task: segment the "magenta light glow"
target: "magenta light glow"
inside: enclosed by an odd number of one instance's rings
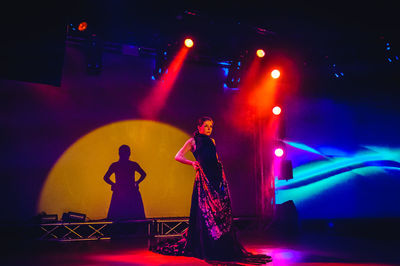
[[[274,154],[278,157],[282,157],[284,154],[284,150],[281,148],[277,148],[276,150],[275,148]]]

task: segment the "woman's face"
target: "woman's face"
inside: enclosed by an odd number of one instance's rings
[[[208,136],[210,136],[212,132],[213,125],[213,121],[209,120],[205,121],[204,122],[202,125],[203,126],[198,126],[198,129],[200,134],[204,134]]]

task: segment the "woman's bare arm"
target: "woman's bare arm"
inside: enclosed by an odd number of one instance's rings
[[[186,142],[183,146],[178,152],[175,156],[175,160],[184,164],[192,165],[196,170],[198,166],[199,165],[197,161],[192,161],[184,157],[187,152],[191,151],[194,147],[194,139],[192,138],[186,141]]]

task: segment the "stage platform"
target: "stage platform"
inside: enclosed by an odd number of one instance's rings
[[[25,231],[21,232],[12,229],[8,235],[4,234],[0,264],[6,266],[38,266],[69,265],[73,266],[150,265],[243,265],[205,261],[194,258],[169,256],[161,255],[149,251],[149,241],[162,239],[166,237],[177,237],[183,228],[187,227],[187,219],[183,218],[149,219],[138,222],[110,223],[104,221],[90,222],[82,224],[74,223],[53,226],[69,227],[71,229],[64,229],[67,235],[62,235],[63,240],[51,236],[52,229],[41,230],[41,234],[39,238]],[[331,266],[338,265],[400,265],[400,256],[398,252],[400,240],[392,234],[380,234],[360,235],[357,231],[353,235],[343,231],[323,230],[312,223],[314,230],[300,231],[295,234],[288,234],[285,228],[271,226],[262,228],[253,226],[255,220],[245,220],[235,219],[238,238],[248,251],[256,253],[263,253],[271,255],[274,260],[267,265],[310,265],[314,266],[325,265]],[[86,228],[90,235],[84,235],[78,229]],[[76,235],[87,238],[91,241],[85,241]],[[108,230],[114,233],[107,238]],[[71,239],[76,237],[76,241]]]
[[[109,266],[114,265],[118,266],[135,265],[243,265],[241,264],[229,264],[217,262],[210,262],[188,257],[180,257],[160,255],[149,251],[146,237],[134,237],[93,241],[72,241],[68,242],[48,241],[40,241],[2,242],[7,245],[2,251],[0,264],[6,266],[51,266],[55,265],[86,266]],[[400,258],[398,254],[399,240],[388,241],[373,239],[343,237],[321,234],[303,234],[293,238],[282,238],[278,236],[270,237],[264,233],[246,231],[239,233],[239,238],[242,243],[249,251],[259,253],[266,253],[272,256],[273,261],[267,265],[310,265],[314,266],[325,265],[331,266],[336,265],[400,265]]]

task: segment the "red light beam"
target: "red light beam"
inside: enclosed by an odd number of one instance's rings
[[[139,106],[139,111],[141,115],[145,118],[150,119],[156,119],[159,113],[165,105],[172,88],[178,75],[189,50],[190,49],[186,47],[182,47],[181,49],[173,60],[168,68],[168,72],[164,73],[160,80],[152,89],[148,96],[145,98]]]

